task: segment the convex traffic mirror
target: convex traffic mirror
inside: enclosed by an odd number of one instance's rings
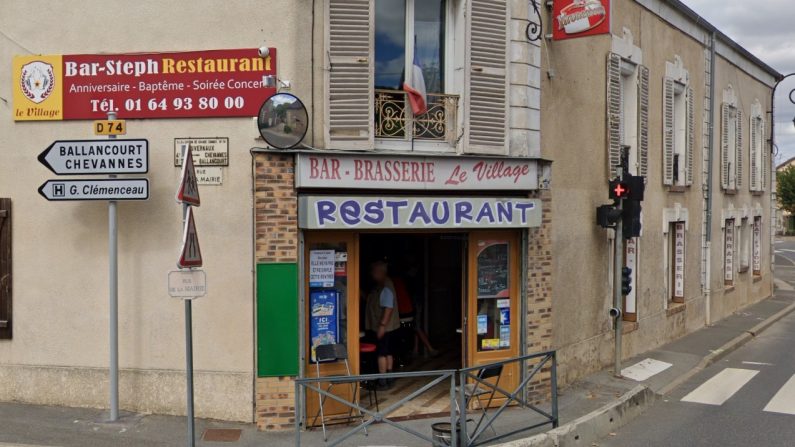
[[[272,147],[280,149],[288,149],[294,147],[301,142],[306,134],[308,126],[308,114],[306,108],[300,99],[290,93],[277,93],[269,98],[260,109],[257,122],[260,134],[267,143]]]

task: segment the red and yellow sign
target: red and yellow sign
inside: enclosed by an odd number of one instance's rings
[[[257,49],[232,49],[169,53],[155,53],[75,55],[18,56],[13,59],[13,83],[14,121],[41,120],[93,120],[106,118],[108,112],[115,111],[118,117],[124,119],[147,118],[232,117],[256,116],[263,102],[276,92],[274,87],[265,87],[262,76],[275,75],[276,49],[270,49],[269,57],[259,57]]]
[[[610,33],[610,0],[553,0],[553,40],[559,40]]]

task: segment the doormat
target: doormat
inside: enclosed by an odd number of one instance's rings
[[[205,430],[202,436],[202,440],[210,442],[237,442],[240,438],[242,433],[242,429],[218,429],[212,428]]]

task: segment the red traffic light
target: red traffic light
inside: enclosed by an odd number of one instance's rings
[[[630,185],[624,182],[617,180],[611,180],[609,187],[609,199],[624,199],[628,197],[630,193]]]

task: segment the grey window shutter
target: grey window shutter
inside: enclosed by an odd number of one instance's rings
[[[638,141],[639,147],[638,158],[639,164],[638,171],[638,175],[643,176],[648,176],[648,160],[649,138],[649,69],[645,66],[639,66],[638,97]]]
[[[11,208],[11,199],[0,199],[0,339],[12,339],[12,257]]]
[[[758,165],[757,158],[759,155],[758,138],[757,117],[752,117],[750,121],[750,152],[749,156],[750,160],[750,182],[749,189],[752,191],[758,191],[760,179],[758,173]]]
[[[728,134],[730,107],[728,103],[722,103],[721,119],[722,123],[721,130],[721,187],[724,189],[729,189],[729,171],[730,167],[729,156],[729,132]]]
[[[672,78],[664,78],[663,107],[663,184],[672,186],[674,177],[674,127],[675,123],[674,116],[674,103],[675,99],[674,82]]]
[[[610,177],[614,176],[616,167],[620,164],[621,144],[621,106],[622,102],[621,81],[621,58],[618,54],[610,53],[607,60],[607,120],[608,172]]]
[[[766,123],[764,119],[760,118],[761,121],[760,126],[760,130],[761,134],[759,137],[761,140],[761,148],[762,154],[761,161],[762,159],[761,174],[760,191],[766,191],[769,180],[768,179],[768,169],[770,169],[770,152],[767,148],[766,139]]]
[[[736,189],[739,189],[743,183],[743,137],[743,125],[742,127],[743,117],[742,110],[737,109],[736,124],[737,129],[736,134]]]
[[[373,40],[374,2],[367,0],[327,0],[326,64],[327,117],[325,130],[328,147],[336,149],[372,149],[374,144],[373,116],[374,98],[373,73]]]
[[[466,145],[466,152],[497,154],[508,154],[508,148],[508,68],[508,60],[509,24],[507,0],[469,0],[467,19],[467,30],[468,42],[466,46],[467,78],[466,112],[467,116]]]
[[[695,123],[695,114],[694,105],[695,101],[694,92],[692,88],[688,86],[686,94],[687,123],[686,172],[686,185],[693,185],[694,169],[694,161],[696,146]]]

